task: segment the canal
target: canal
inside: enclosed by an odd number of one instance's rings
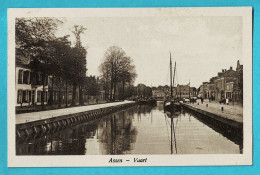
[[[16,154],[19,155],[107,155],[130,154],[237,154],[242,153],[242,143],[232,136],[226,135],[210,125],[202,121],[198,115],[183,109],[179,112],[174,114],[164,113],[162,103],[157,103],[156,107],[146,106],[135,106],[119,112],[88,123],[84,123],[55,133],[50,133],[45,136],[37,137],[27,140],[18,140],[16,143]]]

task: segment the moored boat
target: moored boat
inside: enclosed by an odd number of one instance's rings
[[[175,75],[176,67],[176,61],[175,63],[174,70],[174,74],[172,78],[172,67],[171,52],[170,54],[170,85],[171,91],[170,98],[166,99],[164,102],[164,110],[167,111],[179,110],[181,106],[180,102],[176,99],[173,96],[173,88]]]
[[[164,110],[167,111],[174,111],[182,109],[181,108],[181,103],[175,100],[170,100],[172,101],[166,101],[164,105]]]

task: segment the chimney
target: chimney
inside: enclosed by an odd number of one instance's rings
[[[224,69],[222,69],[222,74],[224,71]]]
[[[232,66],[230,66],[230,70],[232,70]]]

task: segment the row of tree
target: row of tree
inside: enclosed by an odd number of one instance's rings
[[[59,87],[60,91],[64,84],[66,88],[66,105],[68,105],[68,101],[67,97],[68,89],[67,90],[68,85],[73,85],[72,100],[71,105],[76,105],[76,89],[79,88],[79,104],[84,104],[82,88],[83,86],[83,81],[86,76],[86,60],[87,50],[81,44],[80,35],[83,34],[86,29],[85,27],[75,25],[72,31],[76,39],[76,43],[73,47],[71,43],[68,39],[69,35],[61,37],[56,37],[55,33],[57,30],[58,25],[63,22],[54,18],[16,18],[15,24],[15,28],[16,56],[16,61],[24,57],[29,58],[29,63],[30,69],[34,72],[41,72],[42,78],[43,92],[41,96],[41,102],[43,109],[44,107],[45,92],[46,77],[52,77],[52,84],[55,80]],[[49,103],[52,104],[52,92],[50,89],[51,95],[50,93]]]
[[[71,31],[76,39],[76,43],[73,46],[69,40],[69,35],[57,38],[55,34],[58,27],[63,22],[55,18],[16,18],[15,28],[16,44],[16,60],[23,58],[29,58],[29,66],[32,72],[40,72],[42,77],[41,84],[43,87],[43,92],[41,96],[41,103],[43,108],[46,97],[45,88],[47,77],[51,78],[51,84],[48,88],[49,94],[48,102],[51,106],[53,103],[53,86],[58,87],[59,93],[59,106],[61,99],[61,90],[65,89],[65,95],[66,107],[68,104],[68,87],[72,87],[72,96],[71,105],[76,105],[76,97],[78,92],[78,100],[80,105],[84,105],[84,93],[87,93],[97,95],[98,87],[96,79],[86,77],[86,60],[87,50],[81,45],[81,35],[87,29],[82,26],[75,25]],[[117,99],[121,100],[133,96],[134,90],[133,84],[137,75],[133,61],[125,52],[121,47],[113,46],[108,48],[104,55],[103,63],[100,65],[99,69],[101,73],[101,82],[104,87],[106,100],[114,101]]]
[[[135,70],[135,66],[131,57],[127,56],[124,50],[121,48],[117,46],[113,46],[108,48],[104,55],[104,59],[99,68],[99,69],[101,73],[101,79],[104,85],[105,94],[105,98],[111,101],[115,101],[117,99],[121,100],[126,98],[132,95],[130,91],[134,88],[132,86],[137,75]]]

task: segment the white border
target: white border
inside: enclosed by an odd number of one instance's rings
[[[205,8],[91,8],[63,9],[59,8],[39,9],[17,9],[19,8],[8,9],[8,167],[81,167],[110,166],[188,166],[211,165],[252,165],[252,7],[213,7],[209,8],[203,7]],[[149,17],[156,16],[243,16],[243,51],[244,79],[244,108],[243,112],[244,128],[244,143],[243,154],[200,154],[174,155],[108,155],[54,156],[16,156],[15,151],[15,65],[15,17],[66,17],[66,16],[73,17],[134,17],[145,16]],[[110,158],[115,158],[130,159],[132,162],[125,162],[116,164],[108,163]],[[148,158],[147,163],[135,163],[131,160],[136,157],[141,158]]]

